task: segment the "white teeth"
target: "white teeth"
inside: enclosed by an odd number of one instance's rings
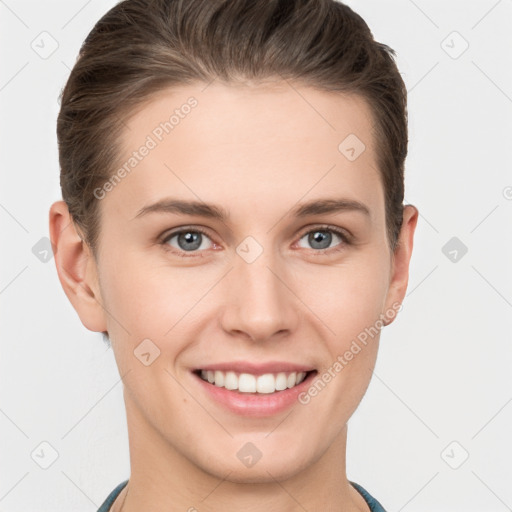
[[[282,372],[275,374],[269,373],[257,376],[247,373],[237,374],[232,371],[225,372],[217,370],[214,371],[210,370],[201,370],[201,378],[218,387],[224,387],[229,390],[237,390],[243,393],[256,393],[268,394],[294,387],[303,381],[306,376],[306,372],[294,372],[288,373]]]
[[[238,379],[237,375],[233,372],[230,371],[226,373],[225,378],[224,387],[229,390],[234,390],[238,389]]]
[[[216,386],[220,387],[224,387],[224,376],[223,372],[219,371],[215,371],[214,376],[215,381],[214,381]]]
[[[278,373],[275,380],[275,389],[278,390],[283,390],[287,388],[287,377],[285,373]]]
[[[238,379],[238,390],[242,392],[256,392],[256,377],[253,375],[245,373],[241,373]]]
[[[273,393],[275,390],[275,378],[273,374],[265,374],[260,376],[259,376],[256,382],[256,391],[259,393]]]

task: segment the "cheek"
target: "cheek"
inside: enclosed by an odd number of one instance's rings
[[[173,381],[173,362],[186,347],[190,336],[190,323],[195,314],[200,314],[199,301],[211,286],[207,277],[196,277],[193,269],[177,268],[161,265],[149,265],[134,257],[125,257],[121,264],[104,269],[104,278],[102,282],[102,293],[108,315],[108,328],[117,364],[122,375],[127,375],[126,384],[127,391],[133,400],[152,417],[159,418],[161,414],[165,414],[156,407],[152,397],[161,396],[167,403],[183,407],[188,399],[186,393]]]
[[[104,270],[103,288],[102,292],[107,310],[131,333],[137,333],[146,337],[153,336],[160,339],[195,306],[211,285],[208,276],[198,268],[173,268],[169,265],[156,264],[150,265],[139,258],[123,258],[123,263]],[[111,320],[112,327],[116,329],[115,322]]]
[[[330,275],[322,275],[321,270],[311,277],[310,286],[315,282],[315,287],[304,285],[304,291],[314,289],[312,293],[308,292],[309,304],[326,327],[324,341],[326,351],[322,366],[318,372],[317,378],[303,396],[301,402],[310,408],[311,417],[321,417],[328,410],[332,416],[332,421],[323,433],[318,430],[318,435],[334,435],[355,411],[369,385],[376,360],[381,329],[383,325],[381,315],[386,296],[388,275],[386,263],[380,258],[366,258],[355,265],[348,265],[344,268],[330,269]]]
[[[304,303],[317,314],[331,334],[330,339],[335,338],[340,350],[346,342],[355,337],[364,329],[373,325],[380,317],[387,294],[389,281],[389,262],[375,254],[370,253],[365,255],[358,255],[345,263],[333,267],[324,266],[312,267],[301,281],[300,296]]]

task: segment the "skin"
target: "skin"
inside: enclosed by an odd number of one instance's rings
[[[262,361],[276,360],[311,365],[322,375],[348,349],[354,339],[404,299],[418,211],[414,206],[405,205],[399,247],[392,252],[386,234],[384,193],[377,165],[371,113],[363,98],[324,92],[290,83],[227,85],[216,82],[163,90],[127,119],[127,127],[122,134],[123,162],[170,113],[193,95],[199,103],[101,202],[101,229],[97,261],[70,218],[65,202],[57,201],[50,208],[50,231],[59,278],[64,290],[86,328],[96,332],[108,331],[123,384],[128,426],[131,468],[127,497],[123,490],[112,510],[127,512],[141,510],[260,511],[369,511],[364,500],[348,481],[345,469],[347,422],[367,391],[380,342],[378,334],[306,405],[297,403],[284,413],[262,418],[240,417],[210,400],[190,370],[215,362],[239,360]],[[218,204],[230,213],[227,221],[174,213],[154,213],[135,218],[141,208],[169,196]],[[352,210],[295,218],[289,213],[299,203],[324,198],[342,198],[364,203],[370,214]],[[190,252],[180,248],[177,235],[163,244],[160,236],[182,226],[207,230],[200,248]],[[308,234],[325,225],[351,233],[349,244],[334,233],[323,254]],[[349,161],[337,147],[352,132],[367,146],[357,160]],[[161,353],[148,367],[134,356],[134,349],[148,337]],[[236,247],[250,235],[264,251],[250,264],[237,254]],[[262,458],[251,468],[242,464],[235,454],[249,441],[262,452]]]

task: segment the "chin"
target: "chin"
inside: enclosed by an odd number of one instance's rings
[[[205,472],[219,479],[239,484],[259,484],[274,483],[277,481],[286,481],[302,471],[307,467],[307,463],[302,455],[299,459],[297,448],[289,454],[287,458],[283,458],[283,452],[277,447],[267,458],[263,453],[260,459],[250,465],[246,465],[239,459],[235,453],[234,459],[228,460],[223,460],[222,463],[211,466],[212,458],[210,458],[202,464],[200,466]]]

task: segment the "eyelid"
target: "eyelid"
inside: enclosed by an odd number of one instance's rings
[[[300,232],[299,239],[300,239],[305,235],[315,231],[328,231],[333,232],[343,238],[346,243],[350,243],[354,236],[347,230],[343,228],[326,224],[320,224],[318,225],[312,225],[305,228]]]
[[[188,231],[193,232],[199,232],[206,235],[211,239],[211,237],[208,232],[207,229],[197,225],[184,225],[186,226],[181,226],[170,230],[163,233],[159,238],[163,242],[168,241],[171,237]]]

